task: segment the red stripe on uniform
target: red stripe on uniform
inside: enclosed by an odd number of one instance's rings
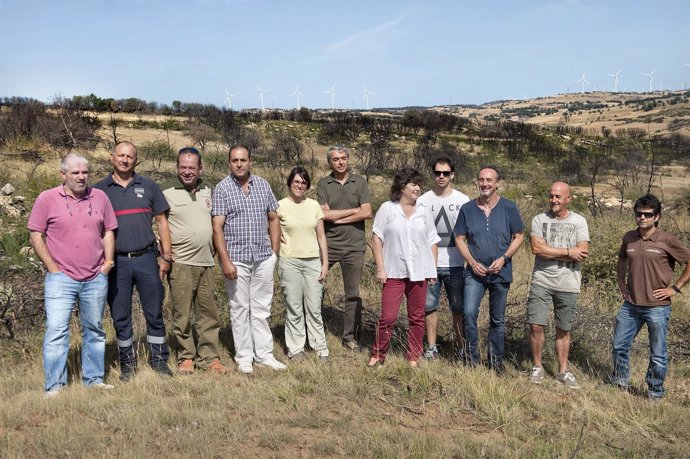
[[[135,209],[131,209],[119,210],[114,212],[116,217],[118,216],[134,214],[147,213],[151,213],[153,209],[149,208],[133,208]]]

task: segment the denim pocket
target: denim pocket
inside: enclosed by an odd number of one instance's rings
[[[44,284],[44,293],[46,298],[59,298],[62,294],[62,288],[64,284],[61,280],[65,274],[60,271],[52,273],[50,272],[46,273]]]

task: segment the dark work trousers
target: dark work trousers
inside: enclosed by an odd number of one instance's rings
[[[136,352],[133,347],[134,336],[132,324],[132,297],[134,285],[138,291],[147,325],[147,341],[150,347],[150,363],[154,365],[160,362],[167,362],[169,352],[162,312],[162,304],[164,296],[164,290],[159,275],[159,269],[155,253],[151,251],[140,256],[131,258],[117,254],[115,265],[109,276],[108,302],[115,328],[121,367],[136,367]]]
[[[329,267],[331,267],[336,263],[340,263],[342,273],[345,299],[343,307],[343,341],[349,341],[356,340],[357,336],[362,324],[362,300],[360,296],[359,288],[364,261],[364,251],[350,251],[346,252],[329,250]]]

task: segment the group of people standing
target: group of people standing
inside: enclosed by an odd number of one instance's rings
[[[487,290],[489,297],[488,366],[498,374],[504,373],[505,315],[507,296],[512,280],[512,258],[524,241],[524,226],[516,204],[498,194],[501,174],[496,166],[482,166],[475,181],[480,195],[474,201],[451,187],[456,168],[450,158],[439,158],[432,165],[435,186],[420,197],[421,174],[416,170],[402,169],[394,178],[389,201],[384,203],[376,214],[373,227],[372,247],[377,268],[377,280],[383,284],[381,314],[368,366],[374,368],[383,365],[403,295],[407,298],[409,329],[406,358],[410,367],[417,367],[420,358],[431,360],[439,358],[437,344],[438,308],[441,285],[445,286],[449,307],[453,315],[454,357],[458,362],[472,367],[480,363],[477,321],[480,303]],[[630,352],[633,341],[643,326],[647,325],[650,343],[650,357],[646,377],[649,400],[659,401],[665,393],[664,382],[668,364],[666,342],[671,300],[690,279],[690,250],[676,237],[658,228],[662,205],[655,196],[648,194],[638,200],[634,207],[637,228],[625,234],[618,256],[617,271],[618,286],[624,302],[616,318],[612,348],[613,369],[608,382],[627,391],[630,383]],[[542,359],[549,308],[553,307],[557,367],[555,381],[571,389],[581,388],[568,363],[577,302],[581,287],[581,264],[589,255],[589,233],[586,219],[568,208],[572,198],[569,185],[557,180],[549,189],[549,209],[533,218],[530,231],[530,246],[535,258],[527,304],[528,343],[533,362],[528,378],[531,383],[541,384],[545,376]],[[673,283],[673,273],[676,262],[687,265],[680,277]],[[428,346],[422,355],[422,342],[426,323]]]
[[[384,363],[391,334],[404,293],[406,298],[409,327],[406,361],[415,368],[422,357],[432,361],[440,357],[437,346],[438,308],[442,284],[445,288],[453,320],[455,355],[458,361],[474,366],[480,363],[479,340],[477,322],[482,297],[488,291],[490,316],[488,356],[489,366],[499,373],[503,373],[504,335],[504,318],[507,296],[512,278],[511,258],[522,244],[524,227],[516,204],[498,195],[499,171],[495,166],[484,167],[479,171],[477,183],[480,194],[474,201],[452,187],[456,166],[450,158],[440,157],[431,166],[434,177],[434,187],[420,197],[423,175],[414,169],[403,169],[394,177],[390,199],[379,208],[373,224],[372,247],[377,268],[377,280],[383,285],[381,314],[369,366],[376,367]],[[421,346],[426,324],[428,345],[424,353]]]
[[[281,370],[287,367],[273,356],[273,337],[269,324],[274,287],[273,274],[277,263],[280,286],[286,300],[285,341],[289,361],[304,360],[307,341],[321,363],[330,363],[321,308],[324,280],[335,262],[341,265],[344,291],[342,345],[350,351],[361,351],[362,300],[359,291],[366,249],[365,221],[374,215],[366,179],[350,171],[348,150],[341,146],[330,147],[327,158],[331,173],[317,183],[316,201],[305,196],[312,183],[306,168],[295,166],[287,177],[288,196],[278,202],[266,180],[251,173],[251,152],[244,144],[231,147],[228,156],[230,174],[213,189],[201,179],[202,157],[192,146],[181,149],[177,157],[177,179],[160,187],[153,181],[134,172],[138,154],[135,145],[121,141],[111,152],[112,173],[93,187],[88,186],[89,167],[86,158],[72,153],[61,159],[62,185],[43,192],[36,200],[28,222],[33,248],[46,268],[45,295],[47,326],[43,348],[46,397],[55,396],[67,383],[70,313],[78,299],[83,336],[82,375],[84,386],[111,389],[104,381],[105,334],[102,322],[104,303],[109,304],[116,333],[121,381],[132,380],[138,368],[132,321],[132,293],[136,285],[146,321],[150,367],[163,376],[172,376],[162,310],[165,280],[169,283],[178,372],[189,374],[199,369],[222,374],[229,370],[220,361],[220,319],[214,299],[214,254],[218,259],[226,287],[237,368],[241,373],[252,373],[255,365]],[[472,199],[452,187],[456,167],[451,159],[443,156],[430,165],[435,179],[432,189],[422,195],[423,174],[407,167],[395,174],[389,198],[376,212],[371,243],[378,281],[382,286],[381,312],[368,366],[373,369],[384,364],[403,297],[407,298],[409,328],[406,358],[410,366],[439,358],[437,335],[441,286],[445,287],[453,322],[455,359],[472,367],[481,364],[477,321],[482,297],[489,292],[488,366],[501,375],[504,371],[504,316],[512,275],[512,258],[524,241],[524,225],[515,203],[499,195],[500,171],[494,166],[483,166],[477,174],[478,198]],[[629,354],[632,341],[645,322],[649,327],[651,356],[647,379],[650,398],[661,399],[668,358],[665,342],[671,299],[690,279],[690,267],[672,284],[674,263],[688,263],[690,252],[676,237],[657,229],[662,205],[650,194],[635,203],[637,229],[625,235],[619,255],[618,283],[625,301],[616,320],[611,383],[626,388],[629,383]],[[568,209],[571,198],[568,184],[554,181],[549,192],[550,209],[532,220],[530,245],[536,257],[528,302],[529,344],[534,364],[528,380],[540,384],[545,377],[541,359],[549,307],[553,304],[556,329],[557,382],[574,389],[580,387],[568,365],[570,338],[581,281],[580,264],[588,257],[589,237],[586,219]],[[423,347],[425,330],[429,344]]]
[[[281,370],[287,367],[273,356],[273,337],[268,323],[273,295],[273,271],[280,254],[279,274],[288,307],[285,333],[289,359],[302,360],[307,338],[322,362],[330,362],[321,312],[322,282],[334,262],[342,265],[345,290],[343,345],[350,350],[362,350],[355,337],[361,326],[361,301],[359,287],[366,246],[363,221],[371,217],[371,201],[365,179],[349,172],[347,150],[334,146],[327,155],[333,172],[317,185],[320,204],[304,195],[311,184],[309,175],[303,167],[295,167],[287,179],[289,195],[278,203],[267,181],[251,173],[251,151],[244,145],[231,147],[228,157],[230,174],[213,189],[201,179],[202,159],[199,151],[188,146],[177,153],[177,178],[161,187],[152,180],[136,173],[137,148],[129,142],[119,142],[111,152],[112,173],[92,187],[88,185],[89,165],[85,157],[70,152],[60,162],[61,185],[39,194],[28,221],[32,246],[47,270],[44,287],[47,324],[43,348],[46,397],[53,397],[67,385],[67,361],[69,350],[69,323],[74,305],[78,302],[82,331],[82,381],[87,386],[112,390],[113,386],[104,382],[105,335],[102,320],[106,300],[109,305],[116,334],[121,381],[131,381],[138,369],[138,355],[132,325],[132,293],[136,286],[146,322],[149,364],[161,376],[172,377],[163,313],[164,281],[169,282],[173,329],[177,344],[178,373],[192,373],[198,369],[221,374],[229,370],[221,363],[219,339],[220,319],[214,299],[214,255],[218,256],[228,298],[237,368],[244,373],[252,373],[254,364]]]

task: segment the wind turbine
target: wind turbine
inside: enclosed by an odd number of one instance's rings
[[[581,79],[574,81],[577,83],[582,83],[582,94],[586,93],[585,92],[585,84],[591,84],[586,80],[585,75],[586,77],[586,73],[584,70]]]
[[[614,92],[618,92],[617,88],[619,79],[618,76],[622,70],[623,69],[619,69],[615,74],[609,74],[606,76],[613,77],[614,79]]]
[[[366,109],[368,110],[370,109],[369,102],[369,95],[374,95],[377,93],[369,92],[367,89],[363,84],[363,95],[364,93],[363,99],[367,100],[366,101]]]
[[[228,105],[228,109],[232,110],[232,103],[231,101],[232,97],[237,97],[236,95],[232,94],[230,94],[226,87],[226,89],[225,90],[227,95],[226,100]]]
[[[653,90],[653,75],[656,71],[658,69],[654,69],[654,70],[647,74],[641,74],[644,76],[648,76],[649,78],[649,92],[652,92]]]
[[[261,109],[262,111],[266,110],[264,108],[264,93],[269,92],[272,90],[264,89],[263,89],[257,84],[256,86],[258,90],[260,99]]]
[[[300,102],[300,96],[304,95],[300,92],[299,88],[299,84],[298,83],[296,89],[292,94],[291,92],[291,96],[294,95],[296,95],[297,99],[297,109],[299,110],[301,109]]]
[[[336,98],[335,89],[335,85],[334,83],[332,87],[329,91],[325,91],[324,94],[330,94],[331,96],[332,109],[334,112],[335,108],[334,102]]]

